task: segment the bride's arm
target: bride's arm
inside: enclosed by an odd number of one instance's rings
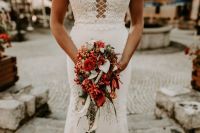
[[[69,56],[73,61],[75,63],[76,63],[76,59],[77,49],[76,47],[69,36],[63,24],[66,12],[68,9],[69,0],[53,0],[52,3],[51,17],[50,24],[51,29],[52,33],[56,39],[58,43],[61,47]]]
[[[123,71],[125,69],[129,62],[139,43],[142,35],[144,22],[143,17],[143,12],[144,0],[131,0],[130,5],[130,10],[131,18],[132,22],[131,29],[133,28],[130,33],[128,37],[126,45],[123,52],[122,57],[119,63],[120,65],[120,71]]]

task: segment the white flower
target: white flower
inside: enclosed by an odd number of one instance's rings
[[[115,71],[119,68],[115,65],[115,68],[114,66],[113,71]]]
[[[85,60],[83,59],[81,61],[83,64]]]
[[[106,88],[109,93],[111,92],[111,88],[108,84],[106,87]]]
[[[98,76],[95,81],[95,83],[97,83],[101,77],[104,71],[104,73],[107,73],[109,70],[110,66],[110,62],[107,58],[106,61],[103,65],[100,65],[99,68],[101,70]]]
[[[105,48],[100,48],[100,50],[103,54],[105,49]]]
[[[90,40],[92,41],[87,42],[87,46],[86,46],[89,50],[93,49],[94,45],[94,43],[97,41],[94,40]]]
[[[94,45],[94,43],[97,41],[95,40],[91,40],[87,43]]]
[[[106,61],[103,65],[98,66],[100,67],[98,68],[105,73],[107,73],[109,70],[110,66],[110,62],[107,58]]]

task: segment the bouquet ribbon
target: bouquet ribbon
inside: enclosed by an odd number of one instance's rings
[[[87,99],[84,106],[80,111],[76,113],[79,118],[80,118],[86,115],[90,105],[91,101],[91,100],[90,96],[87,96]],[[96,114],[94,123],[92,127],[93,128],[91,128],[86,132],[90,133],[96,130],[98,126],[99,116],[100,113],[99,108]]]

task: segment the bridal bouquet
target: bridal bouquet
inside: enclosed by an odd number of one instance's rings
[[[81,98],[85,99],[85,106],[82,111],[79,112],[84,114],[85,116],[84,111],[88,117],[90,125],[90,131],[95,130],[96,126],[97,126],[95,121],[97,121],[95,115],[99,114],[97,113],[100,108],[104,105],[107,100],[111,102],[114,106],[113,100],[117,97],[116,92],[117,89],[119,89],[119,80],[120,82],[119,74],[117,70],[118,68],[117,62],[118,56],[117,58],[117,53],[115,53],[114,49],[111,45],[107,45],[106,42],[93,40],[88,42],[79,49],[78,54],[77,56],[78,60],[75,66],[75,71],[76,75],[75,82],[79,85],[81,86],[80,95]],[[114,107],[115,115],[116,113],[115,106],[112,107]]]

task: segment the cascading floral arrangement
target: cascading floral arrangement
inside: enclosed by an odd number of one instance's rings
[[[5,48],[7,48],[11,47],[11,43],[9,42],[11,42],[11,38],[10,38],[9,34],[5,33],[0,33],[0,60],[3,56],[3,52],[5,51]]]
[[[97,119],[99,109],[104,105],[106,101],[110,101],[113,105],[115,114],[116,114],[116,111],[113,100],[117,97],[116,92],[116,90],[120,88],[119,85],[120,80],[119,76],[117,60],[118,59],[117,54],[118,53],[115,53],[114,49],[115,48],[110,45],[106,45],[106,43],[102,41],[99,41],[93,40],[88,42],[84,45],[82,45],[78,52],[77,56],[78,60],[75,66],[75,70],[76,76],[75,81],[77,84],[81,86],[80,93],[80,97],[84,99],[85,103],[82,111],[79,112],[83,114],[81,116],[86,115],[82,112],[86,112],[86,114],[89,120],[89,128],[88,132],[95,131],[97,124],[98,120]]]

